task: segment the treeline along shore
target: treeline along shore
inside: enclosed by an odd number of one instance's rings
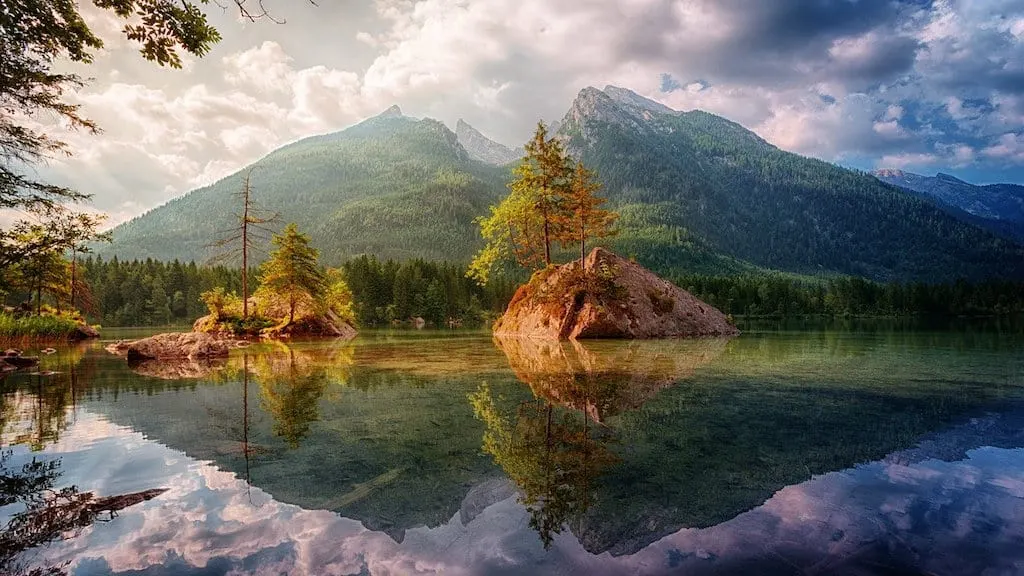
[[[879,283],[852,277],[819,278],[767,273],[732,276],[700,275],[670,276],[674,283],[732,316],[786,317],[796,315],[853,316],[907,316],[911,315],[976,316],[1024,314],[1024,284],[1002,281],[942,283]],[[360,326],[380,326],[422,318],[430,325],[481,327],[502,313],[519,283],[516,279],[497,279],[483,286],[465,277],[466,264],[417,260],[399,262],[363,256],[345,262],[341,268],[353,296],[356,321]],[[80,283],[76,303],[90,322],[108,326],[160,326],[188,324],[208,312],[199,295],[218,286],[235,293],[241,289],[241,268],[148,260],[123,261],[89,256],[79,262]],[[12,308],[29,301],[34,310],[36,295],[23,291],[5,295],[5,305]],[[40,334],[59,330],[55,320],[38,321]],[[43,305],[53,308],[60,296],[43,294]]]

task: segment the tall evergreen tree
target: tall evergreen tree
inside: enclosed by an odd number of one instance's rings
[[[320,299],[327,288],[325,275],[318,262],[319,252],[310,246],[308,236],[299,232],[295,223],[290,223],[280,235],[275,235],[272,240],[277,249],[272,252],[268,261],[262,266],[261,281],[264,287],[285,300],[289,311],[289,324],[293,322],[297,307],[304,302],[313,303]]]
[[[488,244],[473,258],[468,275],[485,284],[492,269],[500,262],[512,256],[520,266],[531,268],[552,264],[551,245],[564,235],[565,215],[565,201],[568,195],[572,176],[572,167],[567,154],[559,141],[547,136],[547,130],[543,123],[538,123],[534,136],[525,146],[525,155],[513,171],[514,178],[508,185],[510,194],[496,206],[492,206],[489,215],[478,220],[482,235]]]
[[[579,243],[581,268],[585,266],[586,246],[586,238],[598,238],[610,236],[614,233],[612,226],[618,215],[601,207],[607,200],[595,194],[602,186],[595,178],[595,173],[579,162],[575,166],[565,203],[565,208],[569,219],[564,226],[565,232],[561,240],[563,247],[567,247],[572,244]]]

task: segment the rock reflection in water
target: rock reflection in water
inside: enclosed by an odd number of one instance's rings
[[[175,380],[208,378],[216,372],[224,369],[227,365],[226,359],[186,359],[158,359],[138,361],[129,363],[131,370],[139,375],[166,380]]]
[[[549,547],[555,535],[568,525],[577,533],[582,529],[582,520],[595,499],[596,480],[607,469],[620,461],[611,448],[615,433],[601,423],[611,416],[637,408],[659,392],[717,357],[725,349],[726,339],[676,341],[584,344],[578,341],[562,342],[510,337],[496,337],[497,346],[505,353],[516,376],[530,387],[537,399],[520,403],[509,414],[502,411],[486,383],[469,397],[476,417],[486,424],[482,447],[522,491],[521,501],[530,513],[530,524],[537,532],[545,547]]]
[[[586,412],[591,419],[600,422],[613,415],[639,407],[663,389],[692,374],[697,369],[710,363],[723,352],[729,339],[722,338],[687,340],[631,341],[592,341],[585,344],[579,341],[550,341],[505,336],[495,338],[496,345],[505,353],[509,364],[518,379],[529,385],[535,395],[566,407]]]

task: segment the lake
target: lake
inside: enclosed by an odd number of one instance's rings
[[[0,572],[28,575],[34,569],[84,575],[371,574],[1024,574],[1024,337],[1018,327],[966,324],[943,330],[859,324],[821,327],[762,326],[730,340],[558,343],[494,339],[478,332],[367,331],[354,340],[256,344],[220,362],[128,365],[96,343],[64,348],[44,359],[39,373],[17,373],[0,381],[1,455]]]

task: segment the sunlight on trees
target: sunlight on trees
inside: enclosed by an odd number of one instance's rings
[[[586,239],[611,236],[616,215],[600,207],[606,201],[595,194],[600,188],[594,172],[585,168],[580,161],[574,165],[558,138],[549,138],[544,123],[538,123],[534,136],[525,146],[525,156],[514,170],[508,196],[495,206],[491,206],[489,215],[478,219],[481,234],[486,242],[470,264],[467,275],[482,284],[487,284],[494,270],[510,260],[529,270],[552,265],[551,245],[557,242],[563,249],[578,245],[585,257]]]

